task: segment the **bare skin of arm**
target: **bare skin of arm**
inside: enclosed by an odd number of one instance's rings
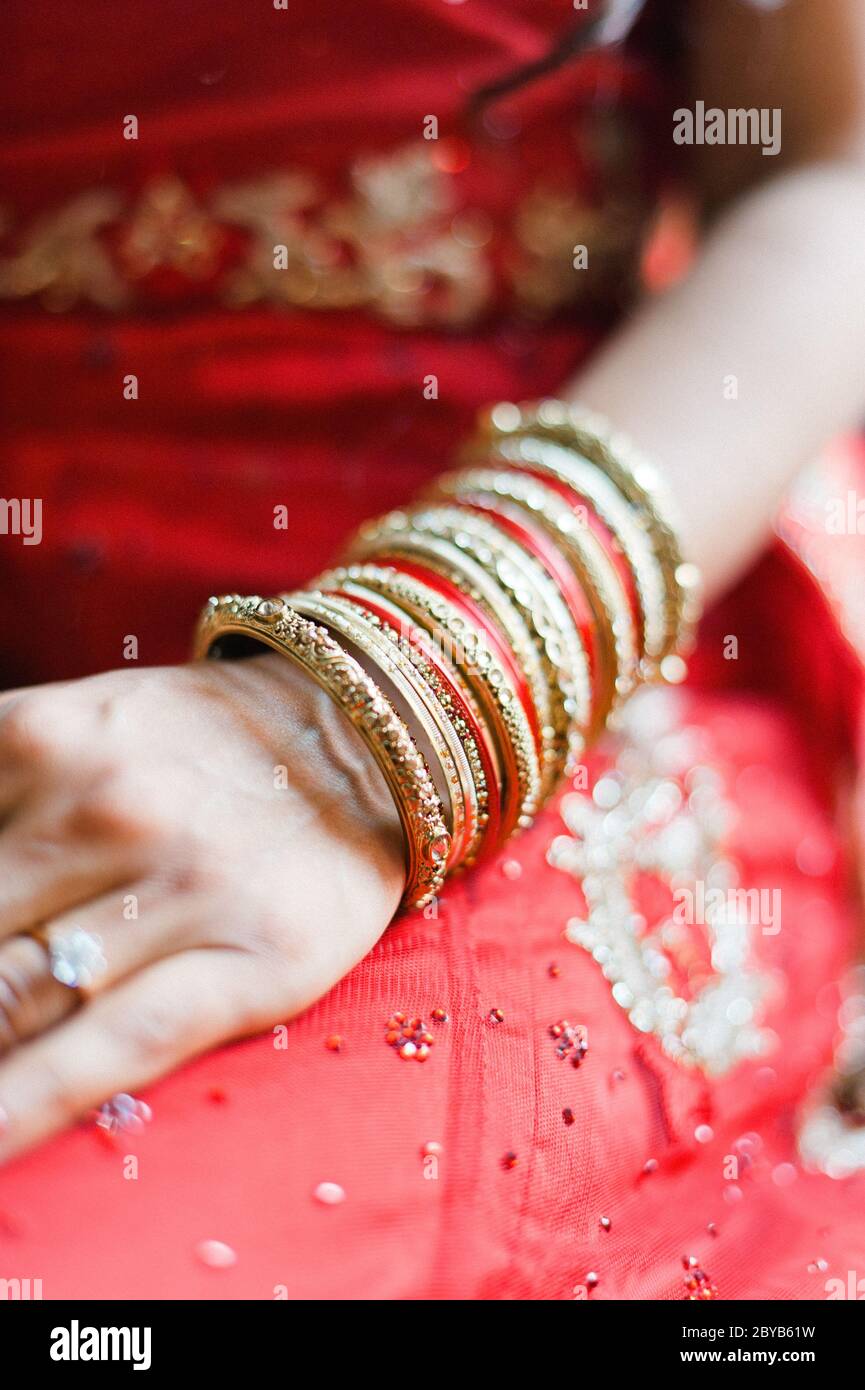
[[[778,157],[763,156],[758,146],[708,145],[690,150],[711,225],[702,253],[687,281],[637,312],[570,388],[574,397],[607,415],[655,457],[677,502],[687,553],[701,565],[711,595],[735,578],[762,547],[775,509],[792,476],[833,436],[865,419],[865,78],[865,8],[850,0],[796,0],[782,10],[759,16],[735,0],[710,0],[700,6],[704,34],[694,51],[691,98],[722,107],[781,107],[782,145]],[[730,377],[736,378],[736,398],[724,394]]]
[[[243,663],[121,672],[9,694],[0,701],[0,973],[36,969],[41,948],[22,933],[41,923],[72,922],[101,936],[110,968],[91,1003],[67,1018],[68,992],[52,981],[29,1002],[0,1061],[0,1163],[64,1126],[116,1091],[137,1089],[206,1048],[286,1019],[319,997],[368,951],[390,922],[401,892],[402,862],[398,822],[381,775],[339,711],[286,661],[264,654]],[[774,160],[749,150],[707,146],[695,171],[712,227],[697,266],[684,285],[638,311],[579,379],[563,390],[606,414],[656,458],[679,504],[686,548],[715,593],[737,575],[764,543],[774,508],[793,474],[827,438],[856,422],[865,410],[865,238],[863,7],[860,0],[798,0],[758,20],[739,0],[699,0],[693,95],[718,106],[782,106],[782,153]],[[132,893],[141,906],[135,923],[123,920],[122,905]],[[778,54],[775,63],[754,60],[757,43]],[[725,399],[724,378],[738,378],[738,399]],[[274,767],[288,768],[288,787],[275,787]]]

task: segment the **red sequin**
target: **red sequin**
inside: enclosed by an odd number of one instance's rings
[[[686,1292],[683,1297],[687,1301],[711,1301],[718,1298],[718,1291],[716,1286],[709,1275],[702,1270],[694,1256],[684,1256],[683,1263],[686,1273],[684,1279]]]
[[[579,1067],[586,1055],[588,1050],[587,1032],[583,1025],[573,1025],[565,1019],[550,1025],[548,1032],[556,1041],[555,1055],[560,1059],[569,1058],[573,1067]]]
[[[385,1041],[389,1046],[394,1047],[402,1060],[414,1060],[424,1063],[428,1058],[435,1039],[424,1020],[417,1016],[406,1022],[406,1016],[401,1013],[393,1013],[386,1024]]]

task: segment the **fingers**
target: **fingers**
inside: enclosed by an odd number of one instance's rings
[[[92,711],[40,691],[0,706],[0,819],[8,818],[0,836],[0,938],[29,929],[147,871],[164,848],[166,809],[158,778],[148,777],[136,761],[134,768],[107,745],[104,729]]]
[[[144,907],[141,919],[124,920],[124,913],[133,903],[137,911],[143,892],[112,892],[84,906],[61,915],[39,928],[38,939],[28,935],[15,935],[0,943],[0,1057],[13,1046],[51,1027],[79,1007],[82,996],[94,997],[141,968],[165,956],[200,944],[200,912],[192,899]]]
[[[192,950],[157,962],[98,998],[56,1028],[10,1053],[0,1066],[0,1164],[81,1117],[117,1092],[139,1089],[195,1055],[219,1043],[264,1028],[280,1013],[269,973],[258,959],[233,950]]]
[[[51,975],[47,953],[43,945],[32,937],[21,934],[0,945],[0,1055],[4,1054],[20,1040],[53,1025],[75,1008],[78,1002],[75,993],[61,985]]]
[[[41,937],[62,954],[64,944],[78,932],[88,933],[98,944],[102,961],[89,980],[82,982],[85,995],[92,998],[162,957],[178,953],[203,944],[205,913],[200,901],[194,893],[168,899],[160,894],[151,899],[147,885],[136,885],[134,889],[114,891],[87,904],[84,909],[75,909],[59,915],[40,929]],[[132,910],[138,915],[130,918],[124,915]]]

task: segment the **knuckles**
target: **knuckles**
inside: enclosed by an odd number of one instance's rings
[[[47,760],[63,746],[64,738],[58,725],[59,708],[49,708],[49,702],[38,696],[26,695],[13,701],[4,711],[0,720],[0,749],[6,757],[10,756],[18,762],[41,762]]]
[[[158,841],[166,831],[166,812],[153,797],[146,786],[124,773],[107,773],[99,777],[76,798],[64,817],[64,830],[68,838],[81,841],[99,840],[125,844],[138,844]]]
[[[19,696],[0,711],[0,756],[20,765],[50,768],[61,764],[72,763],[82,767],[101,757],[106,743],[104,712],[79,697],[71,696],[65,687],[55,690],[49,687]]]

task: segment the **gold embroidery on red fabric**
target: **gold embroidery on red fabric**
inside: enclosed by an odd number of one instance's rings
[[[199,206],[180,179],[170,177],[153,182],[145,189],[125,227],[120,243],[120,257],[132,278],[141,278],[162,267],[172,268],[191,280],[205,279],[217,269],[219,252],[224,240],[224,232]]]
[[[119,196],[105,189],[84,194],[60,209],[36,219],[31,225],[20,252],[0,260],[0,298],[19,299],[37,297],[48,310],[61,312],[85,303],[116,312],[126,308],[130,299],[129,289],[99,235],[121,216],[123,203]]]
[[[499,224],[481,209],[461,206],[456,179],[436,142],[415,142],[384,155],[357,159],[350,168],[346,196],[329,198],[315,176],[293,169],[222,187],[199,200],[177,176],[155,179],[131,200],[107,189],[87,193],[19,230],[4,226],[14,249],[0,260],[0,299],[37,299],[54,312],[90,305],[112,312],[126,311],[145,301],[141,283],[151,272],[167,267],[195,285],[211,279],[216,300],[237,308],[259,303],[290,309],[364,309],[396,327],[463,326],[479,321],[501,298],[539,320],[572,303],[599,301],[634,286],[647,209],[636,195],[621,188],[596,207],[542,178]],[[238,259],[222,255],[233,234],[244,237]],[[575,269],[575,250],[588,247],[588,268]]]

